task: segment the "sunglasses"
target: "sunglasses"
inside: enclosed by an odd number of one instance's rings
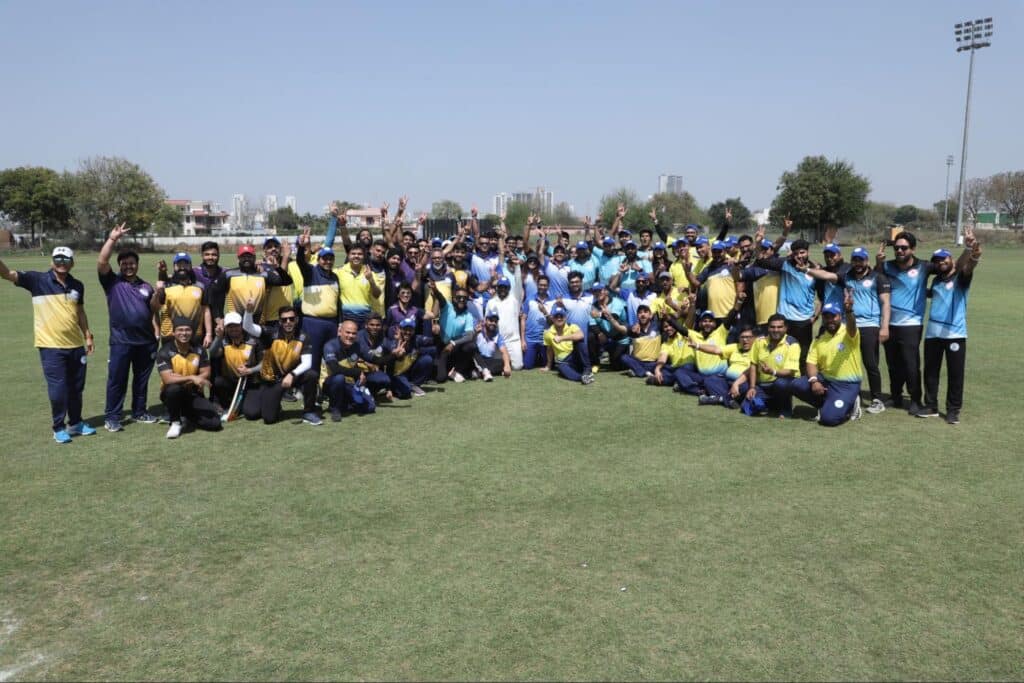
[[[897,251],[907,251],[911,250],[911,247],[907,245],[895,245],[894,248]]]
[[[64,256],[57,256],[52,259],[54,263],[65,264],[72,263],[74,259]]]
[[[458,296],[453,298],[456,301],[467,301],[468,299],[468,297],[464,296]]]
[[[284,322],[295,322],[298,318],[294,316],[290,316],[288,317],[283,317],[279,318],[279,321],[283,323]]]

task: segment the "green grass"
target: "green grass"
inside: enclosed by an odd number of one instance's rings
[[[175,443],[163,439],[165,426],[134,425],[60,447],[52,444],[44,385],[32,341],[28,294],[0,282],[2,421],[0,563],[0,670],[28,679],[1020,679],[1024,677],[1023,430],[1017,408],[1024,375],[1015,354],[1024,313],[1018,275],[1024,251],[990,249],[977,274],[970,304],[970,345],[963,425],[913,419],[895,410],[832,430],[805,420],[752,419],[603,371],[590,388],[531,372],[489,384],[469,383],[324,427],[233,423],[220,434],[188,434]],[[88,256],[78,267],[99,349],[92,361],[86,393],[87,415],[102,414],[106,333],[104,302]],[[16,267],[42,267],[44,260],[15,258]]]

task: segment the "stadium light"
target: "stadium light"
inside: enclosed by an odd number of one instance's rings
[[[964,122],[957,213],[956,238],[956,244],[960,246],[963,242],[962,230],[965,186],[965,178],[971,93],[972,89],[974,55],[977,50],[991,45],[991,39],[993,32],[993,19],[990,17],[982,19],[970,20],[955,24],[954,33],[958,52],[970,51],[969,71]]]

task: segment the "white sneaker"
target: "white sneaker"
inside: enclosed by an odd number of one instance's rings
[[[166,434],[166,438],[171,439],[175,439],[179,437],[182,431],[182,422],[171,422],[170,426]]]
[[[421,397],[426,396],[426,392],[418,386],[414,385],[411,388],[411,394],[416,397]]]
[[[453,382],[457,383],[461,383],[465,382],[465,378],[460,373],[456,371],[452,371],[449,375]]]
[[[869,406],[865,409],[867,413],[874,414],[879,414],[885,411],[886,409],[885,403],[879,399],[874,399]]]
[[[861,403],[859,399],[854,401],[854,408],[850,418],[851,421],[855,421],[861,419],[863,414]]]
[[[482,378],[484,382],[489,382],[493,380],[493,375],[489,369],[486,368],[481,371]]]

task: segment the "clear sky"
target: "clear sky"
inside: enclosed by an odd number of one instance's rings
[[[416,211],[443,197],[490,211],[492,195],[543,185],[581,212],[594,212],[601,195],[623,185],[645,196],[655,191],[658,173],[677,173],[703,206],[737,194],[753,209],[770,205],[779,175],[810,153],[844,158],[871,179],[873,199],[929,206],[943,196],[947,153],[956,155],[952,187],[958,172],[969,56],[954,50],[953,24],[964,19],[995,17],[995,40],[976,57],[968,177],[1024,168],[1024,88],[1024,2],[758,2],[292,2],[65,2],[0,0],[0,166],[39,165],[69,170],[91,155],[122,155],[146,168],[173,198],[212,199],[229,206],[232,193],[297,195],[300,212],[319,211],[332,198],[374,203],[408,193]]]

